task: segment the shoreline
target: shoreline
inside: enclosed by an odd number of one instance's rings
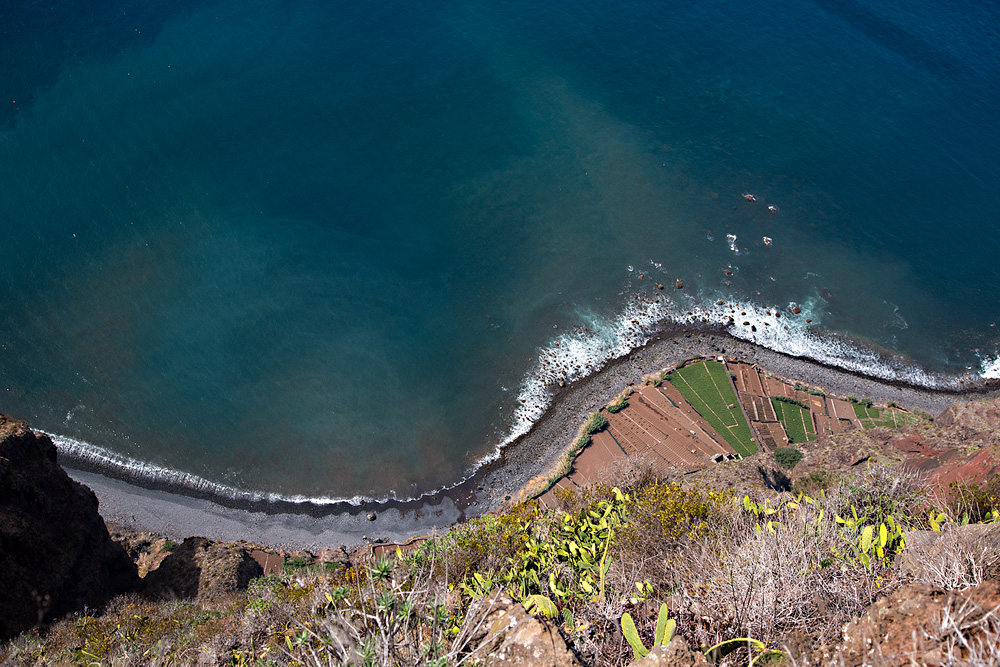
[[[962,391],[929,389],[875,379],[804,358],[789,356],[740,339],[713,327],[670,326],[651,337],[651,341],[592,374],[554,392],[550,406],[529,431],[499,451],[498,455],[457,485],[413,500],[323,504],[280,500],[227,498],[164,481],[130,479],[119,471],[60,454],[60,463],[73,478],[90,487],[99,498],[104,520],[133,529],[159,533],[176,540],[195,535],[222,541],[245,540],[277,548],[308,549],[343,545],[353,547],[372,542],[401,542],[411,537],[442,531],[455,523],[500,507],[533,479],[551,469],[570,446],[578,428],[591,412],[605,405],[629,383],[639,384],[643,376],[695,356],[734,356],[776,376],[822,388],[836,396],[858,395],[882,404],[893,401],[907,409],[919,409],[936,416],[954,402],[1000,397],[994,384]]]

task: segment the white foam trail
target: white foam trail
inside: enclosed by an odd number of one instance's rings
[[[702,305],[682,307],[661,296],[651,299],[634,297],[619,316],[608,320],[590,317],[586,333],[563,334],[539,351],[537,363],[524,377],[510,431],[499,446],[503,447],[529,431],[551,404],[555,386],[561,382],[568,383],[600,370],[610,361],[625,355],[648,342],[653,331],[665,324],[714,324],[722,327],[735,337],[790,356],[803,357],[828,365],[883,380],[904,382],[933,389],[967,389],[983,379],[1000,378],[1000,357],[985,365],[982,374],[936,375],[902,359],[889,357],[842,337],[819,331],[823,316],[818,300],[809,300],[801,304],[789,303],[785,308],[769,307],[748,301],[723,301],[719,306],[717,298],[705,299]],[[499,454],[499,449],[480,461],[494,460]],[[792,312],[797,306],[801,311],[796,315]],[[730,243],[735,247],[735,238],[729,238]]]
[[[648,342],[652,331],[669,317],[670,304],[666,299],[646,300],[633,299],[617,317],[608,320],[589,314],[580,314],[587,322],[585,329],[561,335],[547,347],[539,351],[536,363],[526,374],[522,382],[511,430],[499,446],[503,447],[529,431],[533,425],[544,413],[552,402],[553,388],[561,382],[568,383],[598,371],[610,361],[625,355]]]
[[[72,458],[96,464],[103,470],[111,469],[132,478],[149,480],[190,489],[216,496],[238,501],[258,503],[279,503],[329,505],[346,503],[357,506],[367,503],[392,501],[405,502],[432,496],[451,487],[444,487],[409,498],[400,498],[392,495],[380,498],[359,495],[344,497],[292,495],[248,490],[214,482],[193,474],[137,460],[111,451],[101,447],[66,436],[41,431],[50,437],[59,452]],[[454,486],[467,480],[468,475]]]
[[[793,303],[785,309],[764,306],[748,301],[727,302],[720,306],[699,306],[694,311],[711,322],[725,326],[731,335],[766,348],[792,356],[808,358],[821,363],[883,380],[898,381],[934,389],[961,389],[964,383],[979,381],[980,377],[973,374],[946,376],[929,373],[917,365],[898,358],[888,357],[848,339],[818,331],[823,315],[814,299],[798,305],[802,312],[794,316],[790,313]],[[812,324],[806,324],[805,319],[812,319]]]

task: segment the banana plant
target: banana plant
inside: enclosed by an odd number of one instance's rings
[[[621,619],[621,626],[626,640],[633,650],[634,659],[638,660],[647,656],[654,647],[668,645],[675,633],[676,627],[676,620],[668,618],[667,604],[661,604],[655,631],[653,644],[651,648],[646,648],[640,637],[632,616],[628,612],[624,613]]]

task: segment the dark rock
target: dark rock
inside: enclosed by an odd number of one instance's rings
[[[72,480],[58,464],[56,448],[46,435],[33,433],[25,423],[0,415],[0,639],[7,639],[36,625],[49,622],[65,614],[88,607],[102,607],[112,596],[134,589],[139,583],[136,566],[122,547],[111,540],[106,526],[98,511],[98,500],[90,489]]]
[[[677,279],[675,282],[675,288],[678,289],[682,289],[684,286],[684,281],[681,279]]]
[[[367,519],[370,521],[374,521],[378,518],[375,512],[371,512],[367,515]]]

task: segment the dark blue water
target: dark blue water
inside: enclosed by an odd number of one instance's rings
[[[0,409],[85,447],[153,469],[179,471],[240,489],[330,497],[416,493],[456,481],[480,458],[527,427],[546,405],[546,382],[585,373],[640,342],[654,323],[697,315],[725,324],[730,305],[804,310],[785,327],[731,327],[734,335],[877,375],[931,384],[1000,373],[998,355],[1000,211],[1000,8],[986,3],[879,2],[684,2],[338,3],[289,0],[150,2],[68,0],[51,7],[0,8]]]

